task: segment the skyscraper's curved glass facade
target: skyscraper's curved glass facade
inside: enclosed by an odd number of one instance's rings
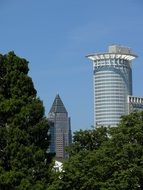
[[[94,121],[96,126],[116,126],[119,122],[121,115],[124,115],[128,113],[127,108],[127,97],[128,95],[132,95],[132,77],[131,60],[136,57],[134,55],[121,52],[111,52],[107,53],[99,54],[95,54],[88,56],[93,62],[93,70],[94,74],[93,78],[94,82]]]
[[[127,95],[131,95],[132,94],[131,75],[131,70],[129,62],[121,59],[110,59],[102,61],[102,63],[100,61],[95,61],[94,64],[94,87],[95,105],[96,125],[102,125],[100,124],[109,125],[115,125],[119,122],[120,118],[120,116],[127,113],[126,111],[127,101]],[[109,62],[108,66],[102,66],[102,64],[106,63]]]

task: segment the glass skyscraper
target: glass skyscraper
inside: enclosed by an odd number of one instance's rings
[[[61,160],[67,158],[68,156],[67,152],[65,151],[65,147],[71,144],[72,138],[71,132],[71,128],[70,117],[68,117],[68,113],[59,95],[56,95],[56,96],[53,103],[48,115],[48,117],[50,128],[50,138],[51,136],[50,145],[50,150],[48,150],[52,153],[56,153],[56,158],[57,160]]]
[[[130,48],[120,46],[116,45],[111,45],[113,46],[109,46],[109,48],[108,52],[102,53],[97,53],[89,55],[86,57],[93,61],[93,74],[94,96],[94,126],[98,127],[99,126],[116,126],[119,122],[121,115],[129,114],[128,113],[128,106],[127,101],[128,95],[132,95],[132,70],[131,66],[132,60],[136,58],[136,55],[132,52]]]

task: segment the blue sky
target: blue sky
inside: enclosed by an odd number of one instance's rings
[[[30,74],[37,90],[37,94],[44,103],[46,116],[50,108],[57,93],[59,93],[71,117],[72,127],[72,131],[89,128],[93,123],[93,100],[92,77],[92,63],[84,57],[88,54],[95,52],[102,52],[107,51],[107,47],[112,44],[118,44],[130,47],[139,57],[134,61],[133,68],[133,94],[139,96],[143,96],[143,89],[142,85],[143,77],[143,7],[143,0],[23,0],[0,0],[0,53],[5,54],[13,49],[18,56],[26,58],[29,62]]]

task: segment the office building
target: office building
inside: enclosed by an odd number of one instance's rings
[[[128,99],[127,97],[132,95],[132,61],[137,57],[132,51],[130,48],[116,45],[111,45],[113,46],[109,46],[108,52],[102,53],[95,53],[88,55],[87,54],[87,58],[91,60],[93,63],[93,74],[94,96],[94,125],[97,127],[102,125],[103,126],[116,126],[119,122],[122,115],[128,114]]]
[[[129,95],[127,99],[128,103],[128,114],[135,111],[143,111],[143,97],[130,96]]]
[[[70,118],[68,117],[68,113],[59,95],[57,95],[50,110],[48,115],[48,119],[50,124],[50,131],[51,141],[50,148],[50,152],[55,153],[56,153],[56,156],[57,160],[61,160],[67,158],[68,156],[68,155],[65,150],[65,147],[69,145],[71,142],[71,129]]]

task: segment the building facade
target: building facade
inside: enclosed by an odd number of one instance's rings
[[[143,97],[129,96],[127,97],[128,105],[128,114],[135,111],[143,111]]]
[[[102,53],[95,53],[87,56],[87,58],[91,60],[93,63],[93,74],[94,96],[94,126],[115,126],[119,123],[121,115],[124,115],[128,113],[128,106],[127,97],[132,94],[132,62],[137,56],[132,52],[130,48],[120,46],[116,45],[111,45],[113,46],[109,46],[109,48],[108,52]]]
[[[50,110],[48,115],[48,119],[50,124],[50,133],[51,139],[50,148],[50,152],[55,153],[56,153],[56,159],[60,160],[64,159],[68,157],[68,155],[65,150],[65,147],[69,145],[70,144],[72,140],[71,133],[71,127],[70,118],[68,117],[68,113],[59,95],[57,95]]]

